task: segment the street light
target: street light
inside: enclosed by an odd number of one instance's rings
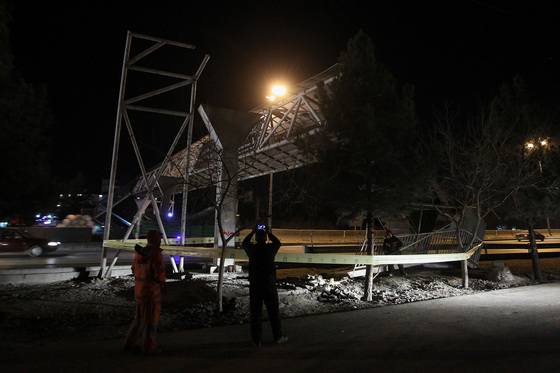
[[[265,97],[271,101],[273,101],[278,97],[280,97],[285,95],[287,91],[286,87],[281,85],[274,85],[271,90],[272,94],[273,95],[267,96]]]
[[[273,177],[274,173],[270,173],[269,186],[269,200],[268,223],[269,229],[272,229],[272,206],[273,184]],[[286,86],[281,85],[274,85],[271,90],[272,95],[265,97],[271,101],[273,101],[278,97],[284,96],[287,92]]]
[[[542,148],[546,148],[548,146],[548,142],[547,139],[539,139],[541,140],[527,142],[525,145],[527,149],[531,150],[535,149],[539,144]]]
[[[543,150],[546,150],[548,143],[547,139],[540,139],[542,140],[538,140],[538,144],[540,145]],[[525,144],[528,151],[532,151],[536,148],[534,143],[533,142],[529,142]],[[542,177],[543,174],[542,161],[541,156],[540,155],[538,161],[539,171]],[[551,231],[550,225],[550,221],[549,217],[546,217],[548,232],[549,232],[549,236],[552,236]]]
[[[284,86],[278,85],[276,85],[272,87],[272,92],[273,94],[278,96],[282,96],[286,94],[286,89]]]

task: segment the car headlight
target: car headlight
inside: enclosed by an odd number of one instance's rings
[[[48,243],[48,246],[56,246],[60,245],[60,242],[54,242],[52,241]]]

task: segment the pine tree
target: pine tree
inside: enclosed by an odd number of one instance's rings
[[[325,118],[325,126],[309,142],[309,146],[321,162],[325,182],[321,183],[327,191],[327,198],[333,205],[364,213],[367,230],[368,253],[373,256],[373,218],[406,213],[407,205],[421,195],[425,185],[426,175],[419,149],[416,114],[413,99],[413,88],[408,85],[400,89],[391,73],[376,59],[371,39],[361,30],[356,36],[348,42],[347,49],[340,57],[340,74],[328,87],[323,85],[319,87],[318,99],[321,110]],[[368,266],[364,299],[371,300],[373,268]]]
[[[54,197],[48,162],[48,152],[50,144],[47,134],[51,121],[51,115],[47,105],[45,87],[35,87],[27,82],[18,74],[13,65],[13,56],[10,49],[8,23],[10,18],[8,6],[2,1],[0,5],[0,128],[2,128],[2,145],[0,154],[0,216],[5,217],[16,214],[23,216],[28,215],[49,204],[50,198]]]

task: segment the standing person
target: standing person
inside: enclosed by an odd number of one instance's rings
[[[287,336],[283,336],[281,326],[278,295],[276,287],[276,271],[274,259],[282,243],[270,232],[269,227],[261,225],[255,227],[250,234],[246,236],[242,243],[242,247],[245,251],[249,259],[249,278],[251,326],[251,337],[256,346],[261,346],[262,332],[262,305],[265,304],[271,325],[274,339],[276,343],[282,343],[288,340]],[[250,243],[254,234],[257,243]],[[270,239],[271,243],[267,243],[267,237]]]
[[[398,251],[403,245],[402,241],[391,233],[393,232],[387,229],[386,233],[386,237],[383,242],[384,252],[387,255],[395,255],[399,254]],[[407,275],[402,264],[398,264],[398,267],[402,275]],[[394,265],[390,264],[386,267],[388,267],[389,276],[391,276],[394,269]]]
[[[161,347],[156,345],[156,340],[157,324],[159,319],[161,308],[161,301],[166,292],[165,286],[166,276],[161,246],[162,233],[152,230],[147,233],[147,243],[146,248],[136,244],[132,268],[133,273],[135,277],[135,287],[134,294],[136,305],[134,319],[129,328],[125,341],[124,350],[141,352],[152,355],[161,353]],[[135,344],[140,337],[141,347]]]

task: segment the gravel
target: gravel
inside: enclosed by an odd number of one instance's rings
[[[45,344],[60,340],[101,340],[124,337],[133,316],[134,308],[133,294],[134,280],[132,276],[100,280],[93,277],[84,281],[73,280],[55,283],[31,285],[21,284],[0,284],[0,337],[15,345]],[[351,278],[346,275],[349,268],[282,268],[278,270],[278,284],[281,316],[285,318],[386,306],[446,297],[459,296],[512,287],[531,285],[535,283],[528,274],[510,272],[509,267],[469,270],[469,287],[465,289],[461,284],[461,273],[459,269],[427,269],[420,267],[407,269],[408,276],[397,275],[392,278],[383,273],[374,280],[373,301],[369,302],[363,301],[363,278]],[[217,276],[193,272],[180,275],[170,275],[168,281],[168,294],[164,301],[158,329],[159,333],[248,322],[249,316],[248,277],[245,273],[227,274],[224,283],[223,313],[215,312]],[[548,281],[557,281],[557,276],[548,276]]]

